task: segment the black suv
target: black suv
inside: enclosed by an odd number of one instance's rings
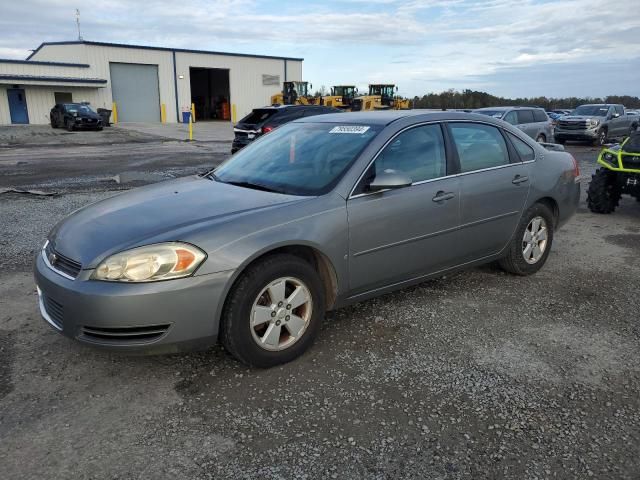
[[[235,136],[232,145],[231,153],[234,153],[248,144],[257,138],[271,131],[276,127],[300,118],[331,113],[342,113],[342,110],[336,108],[316,105],[274,105],[255,109],[248,115],[240,120],[234,128],[234,132]]]
[[[103,130],[102,118],[87,105],[79,103],[66,103],[64,104],[57,104],[50,110],[50,119],[52,128],[63,127],[70,131],[77,129],[90,129]]]

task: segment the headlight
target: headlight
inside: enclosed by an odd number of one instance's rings
[[[589,121],[591,126],[595,126],[599,125],[600,121],[598,120],[592,119]]]
[[[207,255],[196,247],[183,243],[174,242],[168,243],[156,244],[132,249],[110,256],[99,265],[90,277],[95,280],[129,282],[149,282],[186,277],[192,274],[202,263]]]

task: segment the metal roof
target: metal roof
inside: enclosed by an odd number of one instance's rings
[[[140,49],[181,53],[207,54],[228,56],[272,59],[298,61],[303,61],[304,59],[300,58],[251,54],[223,52],[214,51],[198,50],[150,46],[102,42],[86,41],[61,41],[59,42],[43,42],[28,56],[26,60],[31,59],[42,47],[50,45],[76,45],[81,44],[95,46],[136,49]]]

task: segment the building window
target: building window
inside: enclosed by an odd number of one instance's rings
[[[72,97],[72,93],[70,92],[54,92],[55,104],[73,103]]]

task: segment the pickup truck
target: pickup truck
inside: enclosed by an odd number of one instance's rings
[[[558,118],[554,133],[555,142],[563,144],[566,140],[585,140],[600,145],[606,144],[609,139],[627,136],[637,128],[640,120],[637,116],[626,114],[624,106],[619,104],[589,104],[579,106],[569,115]]]

